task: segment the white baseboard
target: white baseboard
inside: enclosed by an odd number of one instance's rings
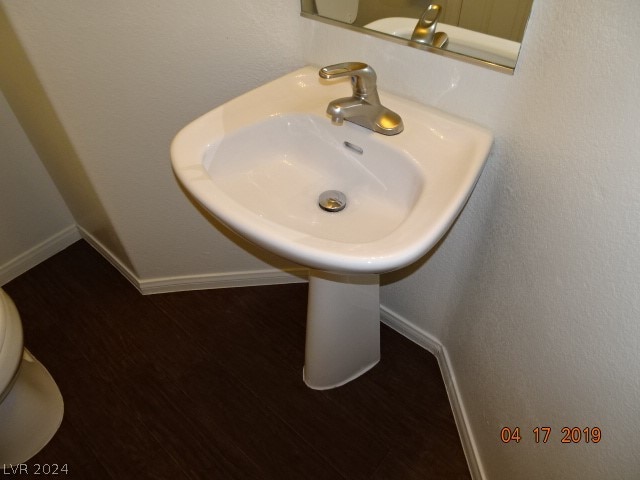
[[[423,330],[417,327],[403,317],[381,304],[381,321],[394,330],[433,354],[437,359],[451,406],[471,475],[473,480],[482,480],[486,478],[478,455],[477,448],[470,431],[468,419],[460,395],[459,390],[446,349],[440,341]]]
[[[69,246],[81,238],[78,230],[75,225],[71,225],[11,260],[0,266],[0,287],[52,256]]]
[[[97,239],[83,228],[79,227],[80,235],[107,260],[144,295],[194,290],[214,289],[236,287],[267,285],[307,282],[307,270],[302,268],[284,270],[273,269],[193,275],[183,276],[160,277],[149,279],[142,279],[125,264]]]
[[[282,270],[274,269],[196,275],[186,276],[166,277],[139,281],[139,289],[144,294],[168,293],[181,291],[211,289],[267,285],[307,282],[307,270],[302,268]]]
[[[82,238],[88,243],[99,253],[131,283],[135,287],[140,291],[139,283],[139,279],[135,273],[126,265],[102,243],[97,238],[79,225],[78,229]]]

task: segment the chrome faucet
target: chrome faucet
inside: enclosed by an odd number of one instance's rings
[[[437,4],[429,4],[418,21],[412,35],[411,40],[422,44],[440,48],[445,46],[448,42],[448,37],[446,33],[442,32],[436,32],[437,24],[438,21],[442,12],[442,7]]]
[[[332,124],[342,125],[344,120],[357,124],[363,127],[385,135],[394,135],[402,132],[404,128],[401,117],[396,113],[381,105],[376,84],[376,73],[371,67],[364,63],[358,62],[347,62],[321,68],[319,74],[322,79],[329,79],[350,76],[353,92],[353,96],[336,99],[330,102],[327,108],[327,112],[331,117]]]

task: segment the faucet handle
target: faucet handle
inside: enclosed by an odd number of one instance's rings
[[[322,78],[329,79],[352,75],[362,70],[362,71],[369,69],[375,76],[375,72],[367,64],[360,62],[346,62],[328,66],[321,68],[319,74]]]
[[[346,62],[324,67],[320,69],[319,76],[324,79],[330,79],[350,76],[353,90],[353,96],[358,99],[367,101],[368,103],[376,105],[380,104],[376,83],[377,77],[373,68],[366,64],[361,62]]]

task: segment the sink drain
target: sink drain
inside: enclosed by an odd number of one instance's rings
[[[324,210],[328,212],[338,212],[342,210],[346,207],[346,196],[342,192],[335,190],[329,190],[320,194],[318,202],[319,206]]]

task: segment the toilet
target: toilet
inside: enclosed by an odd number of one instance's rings
[[[0,288],[0,465],[17,465],[25,462],[39,452],[52,438],[61,424],[64,408],[61,394],[55,382],[43,365],[34,358],[23,346],[23,333],[19,314],[11,298]]]

